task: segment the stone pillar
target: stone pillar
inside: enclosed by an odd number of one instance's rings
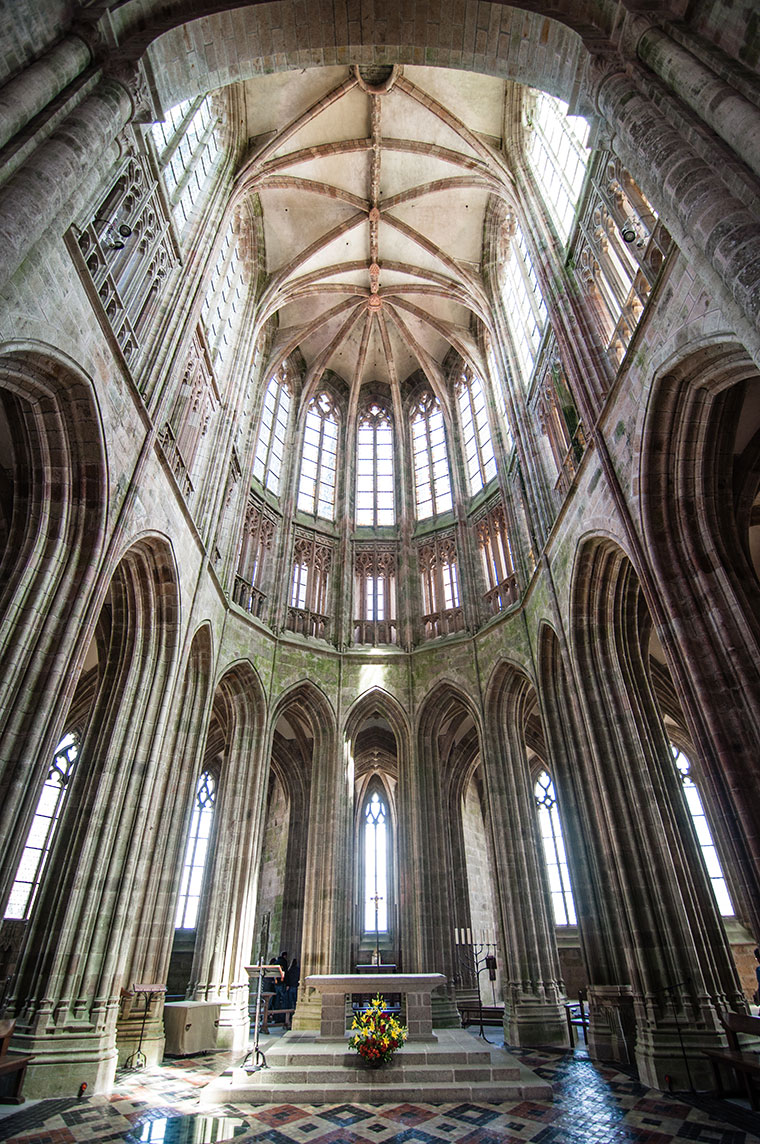
[[[76,109],[31,155],[0,191],[0,283],[5,283],[16,271],[28,253],[44,234],[65,203],[78,191],[87,173],[114,145],[116,137],[129,120],[133,111],[133,101],[123,83],[106,76]]]
[[[318,992],[305,985],[305,978],[312,974],[346,973],[349,969],[351,896],[350,864],[353,792],[348,743],[339,749],[334,735],[323,721],[314,738],[308,820],[309,828],[306,861],[301,959],[301,985],[292,1027],[298,1030],[319,1030],[321,1017],[321,998]]]
[[[564,1010],[564,991],[560,978],[559,960],[541,867],[541,842],[537,832],[533,790],[522,735],[529,695],[528,682],[513,675],[495,715],[498,725],[489,733],[483,757],[496,870],[505,964],[503,976],[505,999],[505,1039],[514,1046],[541,1045],[568,1046],[568,1033]]]
[[[617,1062],[628,1065],[634,1065],[635,1019],[631,985],[589,985],[588,987],[589,1021],[589,1055],[596,1060]]]
[[[4,146],[75,79],[89,65],[92,55],[91,50],[81,38],[75,35],[68,35],[48,52],[0,89],[0,149]]]
[[[249,666],[231,669],[219,684],[215,699],[219,704],[217,719],[225,741],[209,861],[205,876],[203,900],[198,926],[191,986],[192,999],[222,1002],[217,1047],[240,1050],[247,1046],[249,1030],[249,979],[245,967],[251,963],[254,938],[256,894],[267,780],[262,751],[263,702],[257,700],[260,685]]]

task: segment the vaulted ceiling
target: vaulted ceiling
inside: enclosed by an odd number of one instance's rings
[[[501,146],[505,111],[505,81],[492,77],[437,68],[365,68],[334,67],[276,74],[245,82],[242,93],[250,148],[237,180],[237,197],[253,196],[262,215],[267,279],[259,304],[259,323],[276,320],[277,331],[271,350],[272,368],[297,349],[306,365],[304,398],[315,391],[328,368],[344,379],[355,403],[363,386],[386,385],[397,398],[406,379],[422,370],[436,390],[452,348],[481,369],[477,323],[491,324],[482,266],[488,202],[510,197],[513,181]]]

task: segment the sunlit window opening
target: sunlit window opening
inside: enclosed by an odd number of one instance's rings
[[[388,933],[388,916],[387,903],[388,893],[386,808],[378,793],[374,792],[366,803],[364,815],[364,928],[367,933]]]
[[[306,417],[297,506],[300,511],[329,520],[335,520],[335,501],[338,431],[338,422],[331,399],[327,393],[322,393],[311,403]]]
[[[567,104],[543,92],[539,92],[530,122],[533,129],[530,134],[527,152],[543,197],[549,209],[561,240],[566,243],[570,235],[577,205],[583,185],[589,154],[587,145],[589,130],[587,121],[581,117],[567,115]]]
[[[216,782],[212,774],[207,771],[201,774],[197,787],[182,873],[175,923],[177,929],[192,929],[196,927],[213,818],[216,789]]]
[[[722,916],[732,917],[735,913],[699,791],[690,775],[691,763],[687,756],[671,744],[671,750],[675,764],[680,774],[686,803],[688,807],[719,910]]]
[[[284,371],[281,371],[270,379],[266,392],[256,448],[253,470],[255,476],[269,491],[278,496],[280,492],[280,482],[292,399]]]
[[[449,466],[443,417],[439,404],[431,393],[423,396],[413,411],[411,424],[417,518],[424,519],[451,510],[452,501]]]
[[[538,281],[522,230],[515,225],[504,270],[504,304],[518,365],[525,385],[529,382],[533,369],[541,339],[547,320],[547,311],[540,290]]]
[[[79,747],[78,738],[72,733],[62,739],[55,751],[52,764],[42,791],[16,874],[5,913],[5,918],[23,920],[29,918],[42,878],[66,797],[75,768]]]
[[[168,111],[165,122],[152,125],[151,134],[156,147],[164,181],[179,232],[184,230],[195,206],[204,196],[221,155],[218,120],[212,109],[210,96],[193,101],[185,101]]]
[[[233,338],[245,302],[244,277],[244,263],[240,256],[232,222],[230,223],[222,242],[212,274],[201,311],[201,317],[206,329],[213,364],[217,369],[224,364],[233,343]]]
[[[462,444],[467,472],[470,495],[474,495],[496,476],[496,465],[486,404],[486,398],[483,385],[478,377],[465,370],[457,381],[456,392],[462,429]]]
[[[377,527],[395,524],[393,453],[393,430],[389,414],[378,404],[372,403],[358,424],[357,439],[356,504],[355,516],[356,525]]]
[[[555,922],[556,925],[576,925],[576,916],[562,831],[553,783],[548,773],[544,770],[539,774],[534,789],[548,880]]]

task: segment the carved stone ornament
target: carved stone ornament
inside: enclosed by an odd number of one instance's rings
[[[109,77],[115,80],[124,87],[130,99],[132,106],[131,121],[137,123],[153,123],[160,115],[155,107],[143,68],[139,61],[115,60],[110,63],[106,70]]]

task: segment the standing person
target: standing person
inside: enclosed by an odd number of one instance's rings
[[[298,961],[294,958],[285,975],[285,981],[287,1001],[287,1008],[295,1009],[297,1001],[297,994],[300,977],[300,971]]]
[[[280,978],[277,980],[275,988],[275,1009],[283,1009],[287,1007],[287,997],[285,979],[285,975],[288,968],[287,951],[282,951],[277,959],[275,963],[279,965],[281,970]]]
[[[753,952],[758,963],[755,968],[757,987],[756,991],[755,991],[753,1000],[758,1006],[760,1013],[760,948],[756,947]]]

